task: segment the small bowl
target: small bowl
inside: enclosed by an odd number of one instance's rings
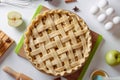
[[[91,74],[90,76],[90,80],[93,80],[94,77],[98,75],[105,77],[109,77],[107,73],[103,70],[94,70]]]

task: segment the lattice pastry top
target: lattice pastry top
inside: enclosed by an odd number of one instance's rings
[[[90,29],[89,31],[88,27],[84,21],[80,17],[73,13],[65,10],[49,10],[39,15],[38,15],[32,22],[29,26],[26,32],[25,37],[25,44],[26,48],[25,49],[27,57],[31,62],[37,69],[46,73],[51,74],[57,76],[61,76],[69,74],[77,70],[84,65],[82,64],[85,63],[86,59],[89,55],[89,53],[91,49],[91,44],[92,46],[91,40]]]

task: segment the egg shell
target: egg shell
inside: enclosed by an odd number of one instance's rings
[[[108,15],[108,16],[113,14],[114,13],[114,9],[113,8],[109,8],[107,9],[106,10],[106,15]]]
[[[101,8],[103,8],[107,6],[108,5],[108,1],[106,0],[101,0],[98,2],[98,6]]]
[[[113,27],[113,23],[111,22],[107,22],[104,27],[105,27],[106,30],[109,30]]]
[[[113,23],[116,24],[120,23],[120,17],[118,16],[117,16],[113,18]]]
[[[94,15],[98,13],[99,11],[99,7],[95,6],[92,6],[90,10],[90,12]]]
[[[103,14],[103,13],[99,15],[97,19],[100,23],[101,22],[105,21],[106,17],[107,18],[106,14]]]

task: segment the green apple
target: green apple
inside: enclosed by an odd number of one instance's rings
[[[111,65],[112,66],[118,65],[120,62],[120,52],[116,50],[109,50],[111,51],[107,52],[105,57],[107,64]]]

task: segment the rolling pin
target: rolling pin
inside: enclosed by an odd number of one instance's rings
[[[17,80],[33,80],[33,79],[29,77],[22,73],[17,72],[9,67],[7,66],[2,69],[9,74]]]

